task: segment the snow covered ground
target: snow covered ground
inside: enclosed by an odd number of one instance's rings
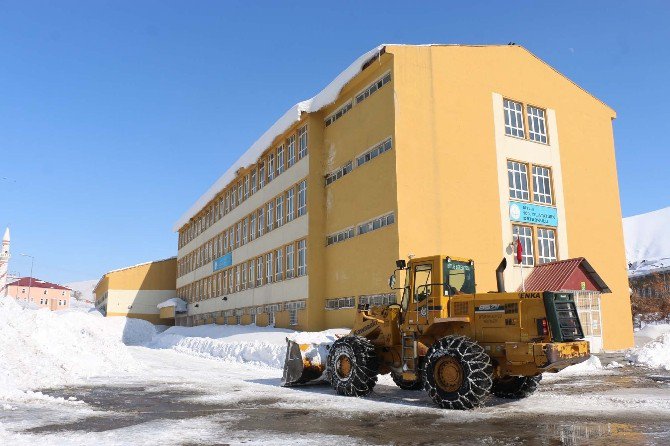
[[[142,321],[119,318],[102,318],[98,313],[79,310],[53,312],[23,308],[10,299],[0,301],[0,427],[0,444],[80,445],[163,444],[403,444],[544,444],[664,444],[670,429],[670,376],[663,368],[633,367],[621,357],[616,360],[595,358],[554,375],[546,375],[538,393],[524,400],[511,401],[492,398],[486,407],[468,412],[444,411],[436,408],[424,392],[401,391],[384,375],[370,397],[357,399],[337,396],[328,386],[281,387],[280,382],[286,336],[307,336],[286,330],[268,328],[215,326],[156,328]],[[628,357],[643,365],[642,354],[665,330],[657,327],[641,333],[650,339]],[[330,331],[317,336],[332,340],[337,333]]]

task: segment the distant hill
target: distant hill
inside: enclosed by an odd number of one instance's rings
[[[662,268],[670,268],[670,206],[656,211],[629,217],[623,219],[624,234],[627,260],[630,264],[629,273],[637,273]]]
[[[94,297],[93,292],[94,288],[98,282],[98,279],[94,279],[92,280],[88,280],[68,283],[63,285],[75,291],[79,291],[83,297],[80,297],[84,300],[94,301]]]

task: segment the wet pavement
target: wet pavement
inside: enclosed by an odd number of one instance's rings
[[[246,399],[241,402],[223,404],[200,399],[205,393],[177,386],[162,388],[138,386],[104,387],[105,386],[46,389],[44,393],[54,397],[75,398],[100,412],[71,422],[58,422],[25,429],[25,433],[46,434],[78,431],[99,432],[122,428],[158,420],[185,420],[220,416],[228,432],[246,432],[249,438],[254,438],[254,432],[262,432],[266,435],[280,434],[298,437],[322,435],[348,436],[352,443],[411,445],[466,444],[504,445],[670,445],[670,417],[667,412],[647,412],[634,409],[606,415],[585,413],[578,416],[547,407],[529,414],[512,412],[508,415],[499,411],[494,416],[476,417],[464,423],[463,418],[431,410],[404,413],[344,412],[328,409],[310,409],[281,407],[282,398],[264,398]],[[643,390],[647,394],[670,394],[670,372],[661,373],[635,367],[613,369],[610,375],[581,376],[570,379],[544,380],[538,394],[584,395],[597,394],[615,389],[625,391]],[[407,392],[381,385],[374,399],[406,405],[413,404]],[[429,401],[423,392],[410,392],[419,409],[425,409]],[[488,408],[504,408],[510,401],[491,397],[487,403]],[[296,388],[295,392],[330,393],[329,387]],[[276,381],[268,379],[267,385],[277,385]],[[537,398],[539,405],[544,401]]]

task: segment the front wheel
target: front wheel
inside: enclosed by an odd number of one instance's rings
[[[492,375],[493,369],[490,358],[479,344],[464,336],[453,335],[444,337],[433,344],[426,355],[423,370],[423,376],[424,388],[436,404],[443,408],[461,410],[471,409],[480,406],[488,396],[491,390],[493,383]]]
[[[335,341],[330,350],[328,358],[328,366],[331,386],[335,389],[338,394],[348,396],[365,396],[372,391],[377,381],[378,367],[374,346],[365,338],[358,336],[345,336]]]
[[[537,389],[542,378],[542,374],[537,376],[527,377],[509,376],[495,380],[493,384],[492,393],[498,397],[510,399],[519,399],[527,397],[534,393]]]

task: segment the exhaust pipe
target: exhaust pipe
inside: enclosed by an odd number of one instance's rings
[[[497,290],[500,294],[505,292],[504,278],[503,273],[505,270],[507,265],[507,261],[505,257],[504,257],[496,269],[496,274]]]

